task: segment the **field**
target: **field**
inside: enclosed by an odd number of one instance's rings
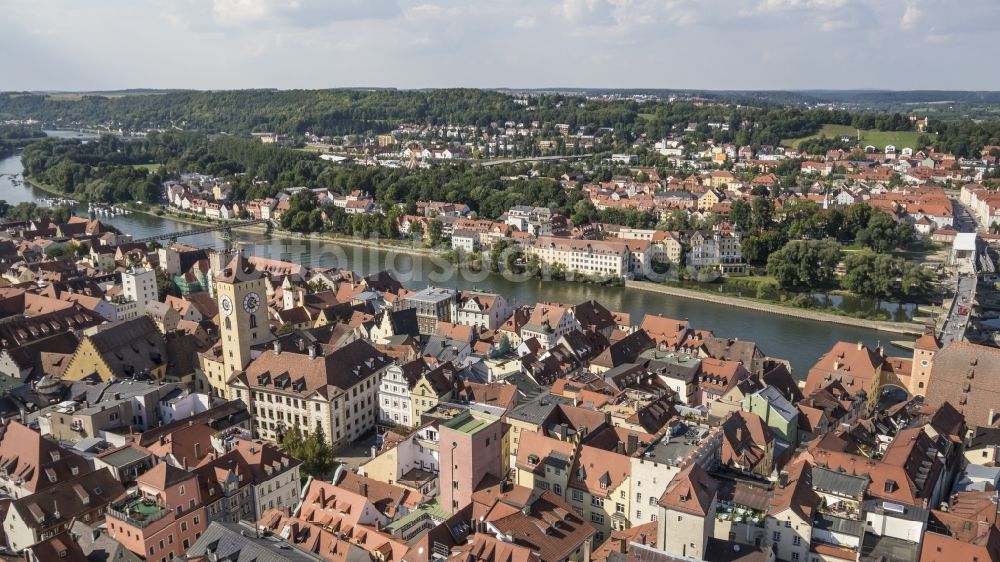
[[[861,145],[871,145],[883,150],[886,145],[894,145],[898,149],[908,147],[916,149],[918,138],[922,133],[914,131],[893,131],[861,130]],[[835,125],[827,124],[816,134],[806,137],[795,139],[782,139],[782,144],[797,148],[800,142],[809,139],[819,138],[824,136],[828,138],[838,138],[842,136],[849,136],[853,139],[857,139],[857,130],[852,127],[844,125]]]

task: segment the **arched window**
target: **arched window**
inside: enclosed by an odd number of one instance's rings
[[[225,329],[227,330],[231,330],[231,319],[228,317],[226,317],[225,320]]]
[[[924,388],[924,382],[919,382],[918,387],[919,388]]]
[[[257,326],[256,316],[255,315],[251,315],[249,319],[249,322],[250,328],[256,328]]]

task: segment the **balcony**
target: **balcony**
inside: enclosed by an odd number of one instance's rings
[[[156,502],[143,497],[136,492],[109,507],[108,514],[115,518],[141,529],[146,527],[170,514],[172,511]]]

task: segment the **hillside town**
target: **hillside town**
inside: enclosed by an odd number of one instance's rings
[[[906,353],[852,341],[834,342],[806,373],[793,373],[781,350],[699,328],[697,319],[668,318],[652,309],[639,318],[596,301],[520,303],[500,293],[433,286],[405,287],[388,271],[368,275],[253,255],[238,244],[225,250],[139,242],[96,219],[10,221],[0,225],[2,264],[0,486],[5,554],[31,560],[321,560],[330,562],[687,561],[1000,561],[1000,528],[997,524],[1000,351],[930,325]],[[573,225],[542,207],[512,207],[473,243],[486,242],[497,224],[501,237],[522,238],[542,260],[579,264],[624,276],[655,250],[670,256],[670,233],[601,225],[607,245],[623,252],[576,258],[588,239],[572,237]],[[953,226],[939,187],[898,187],[858,199],[932,222],[938,234]],[[453,245],[478,222],[463,205],[423,201],[413,221],[452,219]],[[977,277],[979,248],[955,256],[959,277]],[[593,197],[627,202],[630,181],[619,187],[592,185]],[[992,200],[978,187],[961,190],[976,214]],[[691,233],[726,249],[727,232]],[[702,193],[735,193],[722,183]],[[167,192],[184,198],[187,191],[172,183]]]

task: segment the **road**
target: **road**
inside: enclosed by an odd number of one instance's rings
[[[515,158],[484,161],[477,164],[481,166],[487,167],[510,163],[533,162],[558,161],[568,161],[585,159],[593,157],[593,154],[585,154],[583,155],[568,155],[560,156],[556,155],[550,156]]]
[[[977,284],[976,262],[979,256],[973,256],[968,262],[964,262],[955,265],[955,272],[958,277],[955,288],[955,297],[942,326],[939,337],[942,348],[956,341],[962,341],[968,325]],[[965,206],[953,198],[954,222],[955,228],[960,232],[976,232],[978,224]]]
[[[977,280],[975,274],[962,273],[958,279],[955,300],[942,327],[940,338],[942,347],[963,339],[969,320],[969,316],[975,292]]]

